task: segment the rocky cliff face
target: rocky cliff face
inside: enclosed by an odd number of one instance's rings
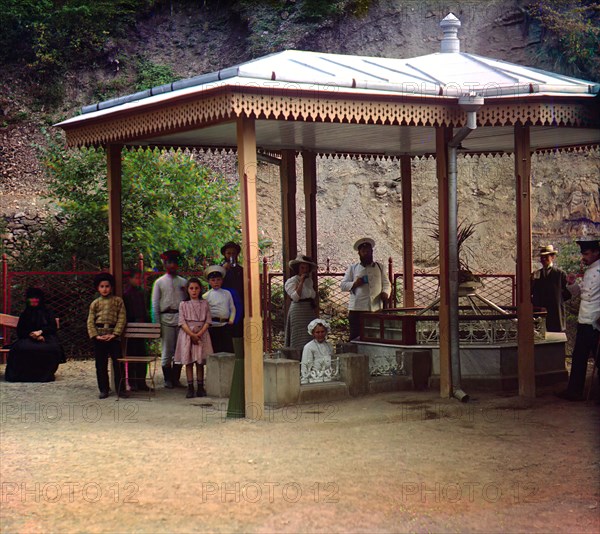
[[[290,26],[284,17],[277,31],[278,47],[378,56],[407,57],[439,51],[439,21],[451,10],[463,21],[459,36],[463,51],[553,70],[538,53],[539,30],[527,20],[520,0],[483,2],[469,0],[444,4],[438,2],[374,1],[366,17],[345,19],[310,31]],[[318,217],[320,261],[328,257],[342,266],[356,258],[351,245],[358,236],[371,235],[377,239],[377,255],[381,260],[391,255],[400,266],[402,245],[400,174],[398,162],[371,160],[321,159],[318,164]],[[245,21],[222,12],[188,6],[176,9],[173,13],[159,13],[139,25],[128,42],[114,43],[114,56],[139,54],[157,63],[170,65],[183,78],[250,60],[247,42],[249,28],[261,21]],[[597,151],[584,154],[554,154],[535,156],[532,167],[534,248],[543,243],[561,244],[580,232],[600,232],[600,155]],[[459,217],[477,224],[477,231],[469,243],[474,255],[470,261],[474,268],[513,272],[515,252],[515,198],[513,157],[459,158]],[[45,214],[53,210],[43,199],[44,179],[32,141],[44,143],[40,130],[43,119],[39,111],[33,112],[20,84],[8,74],[1,86],[0,107],[9,124],[0,130],[0,170],[2,198],[1,213],[14,225],[19,212]],[[413,209],[415,240],[415,260],[419,268],[434,267],[437,244],[429,235],[437,213],[437,189],[434,160],[413,160]],[[272,238],[274,244],[269,254],[275,262],[280,261],[281,239],[280,181],[274,166],[260,165],[259,220],[263,236]],[[120,75],[113,60],[106,65],[70,76],[65,81],[68,100],[59,118],[74,115],[78,106],[94,101],[93,90],[99,81],[109,82]],[[304,249],[303,196],[299,186],[299,246]],[[218,165],[227,173],[235,177],[235,161],[226,155]],[[261,32],[265,53],[275,37],[272,30]],[[23,233],[12,233],[15,239],[24,239]]]
[[[357,257],[351,246],[359,236],[373,236],[377,241],[377,257],[384,260],[391,256],[400,270],[402,259],[402,203],[399,162],[371,160],[358,162],[341,159],[320,159],[318,166],[318,250],[320,263],[328,257],[338,264],[345,265]],[[532,162],[532,224],[534,255],[538,246],[549,242],[559,247],[581,233],[600,231],[600,153],[595,151],[585,154],[535,155]],[[458,158],[459,220],[466,220],[477,225],[476,233],[469,241],[469,265],[476,270],[492,270],[496,272],[514,272],[516,253],[516,217],[514,163],[512,156],[492,157]],[[436,267],[437,242],[431,237],[432,223],[436,220],[438,209],[435,161],[431,159],[412,161],[414,246],[416,268],[426,269]],[[274,240],[273,257],[278,261],[281,241],[280,223],[281,219],[278,178],[275,170],[263,168],[260,183],[260,224],[266,235]],[[298,246],[304,250],[304,195],[299,191],[297,198],[300,215],[298,222]],[[301,176],[301,166],[296,172]]]

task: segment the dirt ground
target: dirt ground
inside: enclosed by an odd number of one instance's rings
[[[394,392],[340,402],[265,410],[263,421],[227,420],[225,401],[211,398],[184,399],[185,390],[164,390],[161,379],[154,400],[139,396],[117,402],[114,396],[98,401],[93,361],[70,361],[59,369],[56,382],[45,384],[4,383],[0,365],[1,436],[0,490],[0,531],[4,533],[91,532],[427,532],[600,532],[600,458],[599,407],[591,403],[566,403],[548,392],[529,402],[515,397],[473,393],[469,405],[439,398],[435,392]]]

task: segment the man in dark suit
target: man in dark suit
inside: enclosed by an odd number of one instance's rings
[[[567,288],[567,277],[566,273],[554,265],[554,260],[558,252],[552,245],[541,247],[539,256],[542,268],[536,271],[532,275],[532,283],[531,285],[533,306],[545,308],[547,312],[546,319],[546,330],[549,332],[563,332],[566,328],[564,302],[570,298],[571,294]]]

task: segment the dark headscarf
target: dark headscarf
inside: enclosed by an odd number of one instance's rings
[[[26,306],[29,307],[29,299],[34,298],[39,299],[39,303],[38,308],[41,308],[45,306],[45,296],[43,291],[39,288],[33,287],[29,287],[26,291],[25,296]]]
[[[26,298],[26,308],[20,316],[17,328],[17,334],[19,338],[27,338],[31,331],[42,329],[47,334],[56,334],[56,329],[55,316],[50,310],[45,307],[45,297],[44,292],[39,288],[31,287],[26,290],[25,296]],[[29,298],[38,298],[40,301],[38,306],[34,307],[29,305]]]

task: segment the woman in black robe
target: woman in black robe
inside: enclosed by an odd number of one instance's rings
[[[54,381],[54,375],[60,363],[64,363],[64,353],[58,339],[56,317],[45,305],[43,290],[36,288],[29,288],[26,293],[26,308],[19,318],[17,326],[17,341],[10,346],[5,374],[5,380],[11,382],[47,382]]]

